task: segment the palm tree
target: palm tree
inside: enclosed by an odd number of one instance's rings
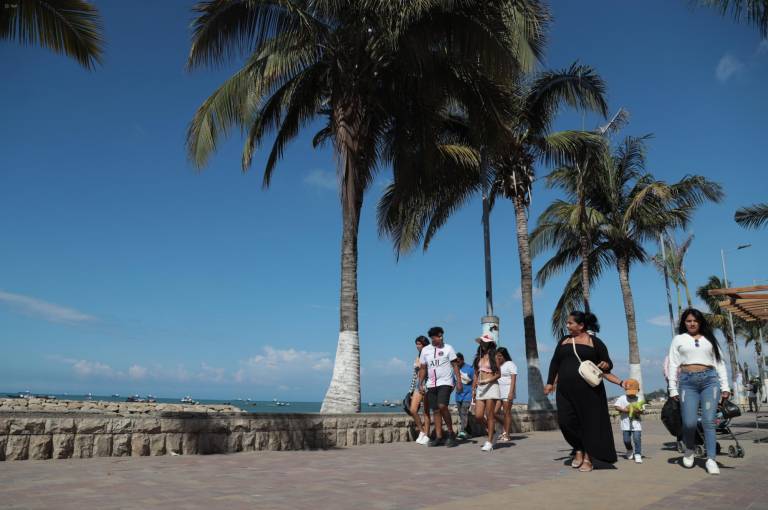
[[[697,3],[701,5],[714,8],[720,11],[720,14],[724,16],[730,13],[736,21],[742,21],[744,18],[748,24],[757,26],[763,39],[768,37],[768,0],[697,0]]]
[[[569,69],[541,73],[529,81],[515,80],[509,84],[506,129],[498,130],[502,137],[488,148],[488,138],[476,136],[476,131],[482,131],[487,135],[490,130],[482,128],[485,116],[481,113],[469,116],[449,115],[439,143],[445,152],[467,153],[459,166],[444,168],[441,175],[418,181],[395,181],[386,191],[379,206],[379,223],[381,233],[392,238],[398,255],[409,251],[422,242],[425,250],[440,227],[473,195],[488,187],[491,191],[491,198],[503,197],[512,200],[515,213],[520,270],[526,356],[528,368],[529,408],[540,409],[550,405],[543,393],[535,328],[531,258],[528,243],[528,209],[535,162],[565,162],[588,144],[599,144],[601,139],[589,133],[570,131],[552,133],[551,128],[561,104],[605,113],[604,82],[587,66],[574,64]],[[489,183],[485,186],[483,176],[487,176]]]
[[[596,278],[610,265],[614,265],[618,272],[628,330],[630,376],[642,382],[634,303],[630,282],[631,264],[647,262],[648,256],[643,245],[657,236],[658,232],[671,228],[684,227],[689,223],[695,208],[705,200],[718,202],[723,196],[720,186],[700,176],[688,176],[673,185],[657,180],[645,170],[647,137],[627,137],[612,154],[607,152],[596,161],[595,181],[591,183],[588,198],[592,245],[589,257],[591,278]],[[578,217],[578,204],[559,200],[542,213],[531,243],[536,254],[547,248],[556,248],[556,252],[538,273],[537,278],[543,284],[553,275],[572,265],[579,260],[578,233],[572,227]],[[581,286],[580,269],[576,269],[569,280],[553,317],[553,330],[560,330],[571,305],[577,301]],[[577,184],[572,169],[559,169],[552,173],[552,179],[574,197]],[[558,232],[565,232],[564,237],[557,236]]]
[[[718,276],[711,275],[705,285],[698,287],[696,294],[707,306],[709,313],[705,314],[706,319],[714,329],[720,330],[726,340],[728,350],[732,378],[738,373],[738,365],[735,340],[731,332],[728,312],[720,308],[719,303],[720,296],[710,296],[707,291],[726,287]]]
[[[247,132],[242,162],[243,171],[248,170],[255,152],[270,131],[276,134],[265,166],[263,182],[266,188],[288,143],[313,120],[322,119],[325,124],[312,141],[316,145],[331,141],[337,161],[342,213],[340,328],[332,380],[322,405],[321,412],[360,412],[360,391],[357,273],[357,237],[364,194],[379,167],[387,162],[384,155],[386,135],[410,125],[412,136],[429,127],[435,104],[445,104],[447,96],[458,94],[468,86],[465,77],[478,66],[490,73],[509,73],[535,62],[541,51],[541,32],[547,14],[537,0],[469,1],[457,3],[447,0],[417,0],[401,3],[372,0],[284,0],[277,2],[266,0],[233,1],[210,0],[197,4],[189,68],[218,63],[247,52],[248,62],[201,105],[190,125],[187,142],[191,160],[201,168],[216,147],[219,138],[236,126]],[[397,143],[394,150],[407,153],[411,148]]]
[[[680,288],[681,286],[685,290],[687,306],[688,308],[692,307],[692,299],[688,285],[687,278],[684,266],[684,258],[693,240],[694,236],[691,233],[679,246],[675,241],[674,237],[667,232],[662,234],[662,238],[669,248],[665,253],[665,258],[660,254],[653,256],[652,262],[663,275],[665,268],[675,287],[677,296],[677,319],[678,321],[683,309]]]
[[[749,206],[740,208],[736,211],[734,219],[740,226],[747,228],[759,228],[768,222],[768,203],[759,203]]]
[[[101,63],[104,44],[101,19],[96,7],[86,0],[9,0],[0,5],[0,40],[13,40],[23,45],[36,44],[72,58],[88,70],[93,69],[97,63]]]

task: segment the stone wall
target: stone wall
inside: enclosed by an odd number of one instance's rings
[[[0,460],[80,458],[103,456],[191,455],[265,450],[321,449],[379,443],[412,441],[414,437],[413,421],[407,415],[398,413],[373,413],[342,415],[298,414],[256,414],[210,410],[193,412],[167,411],[118,412],[95,409],[72,411],[9,410],[0,405]],[[550,411],[530,412],[520,405],[513,410],[513,431],[518,433],[556,428],[556,418]]]

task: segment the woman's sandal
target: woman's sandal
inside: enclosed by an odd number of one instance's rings
[[[585,459],[582,463],[578,470],[581,472],[589,472],[593,470],[593,465],[591,461]]]
[[[576,456],[574,455],[571,462],[571,467],[575,469],[580,468],[580,467],[583,463],[583,454],[581,458],[577,463]]]

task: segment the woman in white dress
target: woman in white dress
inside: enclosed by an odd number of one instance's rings
[[[481,449],[489,452],[493,450],[496,404],[500,397],[498,380],[500,375],[496,361],[496,344],[488,334],[475,340],[479,345],[473,365],[475,373],[473,384],[473,399],[475,403],[475,418],[477,422],[486,426],[488,437]]]
[[[499,368],[500,376],[498,381],[500,393],[500,398],[496,405],[496,413],[503,411],[503,418],[499,421],[503,421],[503,431],[498,440],[500,442],[510,442],[510,432],[512,420],[511,415],[512,406],[516,391],[517,365],[512,361],[507,348],[501,347],[496,350],[496,363]]]

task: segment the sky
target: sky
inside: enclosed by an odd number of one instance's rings
[[[98,1],[107,40],[104,64],[91,73],[49,51],[0,41],[0,392],[127,394],[320,401],[330,379],[338,332],[341,219],[333,154],[327,150],[312,150],[310,127],[287,150],[267,191],[260,186],[265,154],[259,152],[249,173],[240,172],[241,138],[236,134],[221,145],[205,169],[197,172],[185,157],[185,131],[197,107],[236,67],[187,72],[192,1]],[[737,207],[767,200],[765,157],[768,67],[768,44],[754,28],[680,1],[613,2],[609,0],[557,1],[551,4],[555,19],[543,68],[564,68],[576,60],[594,67],[607,83],[611,112],[624,106],[632,117],[619,136],[651,134],[647,170],[669,183],[694,172],[721,183],[727,195],[722,203],[702,206],[688,231],[696,236],[685,261],[692,288],[704,283],[709,275],[722,275],[720,251],[751,243],[751,248],[726,252],[729,281],[736,286],[767,282],[768,230],[744,230],[732,221]],[[446,341],[471,359],[485,309],[480,201],[472,201],[449,221],[426,253],[419,251],[396,260],[390,243],[377,235],[374,208],[390,177],[384,169],[367,193],[360,229],[358,274],[363,401],[401,398],[409,386],[415,338],[436,324],[446,328]],[[512,205],[499,203],[491,217],[495,311],[501,320],[501,340],[521,368],[525,365],[518,265]],[[661,363],[671,337],[662,277],[652,266],[635,266],[631,273],[646,390],[662,387]],[[628,376],[627,330],[616,271],[608,271],[593,291],[593,305],[619,376]],[[546,371],[554,343],[548,320],[565,282],[561,276],[535,292],[536,325],[542,365]],[[603,119],[563,111],[557,129],[595,128]],[[546,189],[542,179],[534,186],[531,223],[560,192]],[[742,359],[751,359],[750,350],[741,345]],[[527,395],[524,377],[518,395]],[[547,259],[534,260],[534,271]]]

